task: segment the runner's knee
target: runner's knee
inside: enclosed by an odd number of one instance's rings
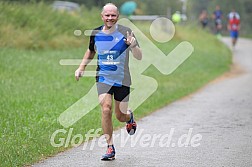
[[[104,104],[102,107],[102,114],[105,115],[112,115],[112,109],[111,105],[107,104]]]

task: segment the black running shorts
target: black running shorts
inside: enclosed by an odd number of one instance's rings
[[[123,102],[127,102],[129,101],[130,87],[124,86],[119,87],[117,86],[113,86],[99,82],[96,82],[98,94],[99,95],[106,93],[113,95],[115,100],[118,101]]]

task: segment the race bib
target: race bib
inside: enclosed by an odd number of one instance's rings
[[[101,57],[99,57],[100,59],[100,65],[115,65],[120,64],[119,55],[120,57],[120,52],[115,50],[109,50],[105,51],[101,51],[103,52],[99,55]]]
[[[233,30],[236,30],[238,26],[235,24],[233,24],[232,27]]]

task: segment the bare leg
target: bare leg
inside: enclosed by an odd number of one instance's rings
[[[130,113],[127,114],[128,104],[128,102],[123,102],[115,101],[115,112],[117,119],[121,122],[126,122],[130,120]]]
[[[101,104],[102,116],[102,126],[103,132],[107,141],[108,145],[112,145],[113,143],[112,135],[113,131],[112,118],[112,95],[108,94],[102,94],[99,96],[100,106]]]
[[[236,44],[237,38],[233,38],[232,41],[233,46],[237,45]]]

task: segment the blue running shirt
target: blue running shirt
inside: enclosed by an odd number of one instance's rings
[[[216,10],[215,12],[214,10],[215,20],[220,19],[221,19],[222,15],[223,14],[221,10]]]
[[[89,49],[92,51],[96,51],[98,55],[97,69],[96,82],[99,82],[114,86],[131,86],[131,79],[128,65],[129,59],[129,50],[128,46],[124,41],[126,38],[127,31],[131,33],[130,29],[124,26],[120,25],[116,25],[116,30],[110,34],[107,34],[102,31],[103,25],[93,30],[92,35],[90,38]]]

